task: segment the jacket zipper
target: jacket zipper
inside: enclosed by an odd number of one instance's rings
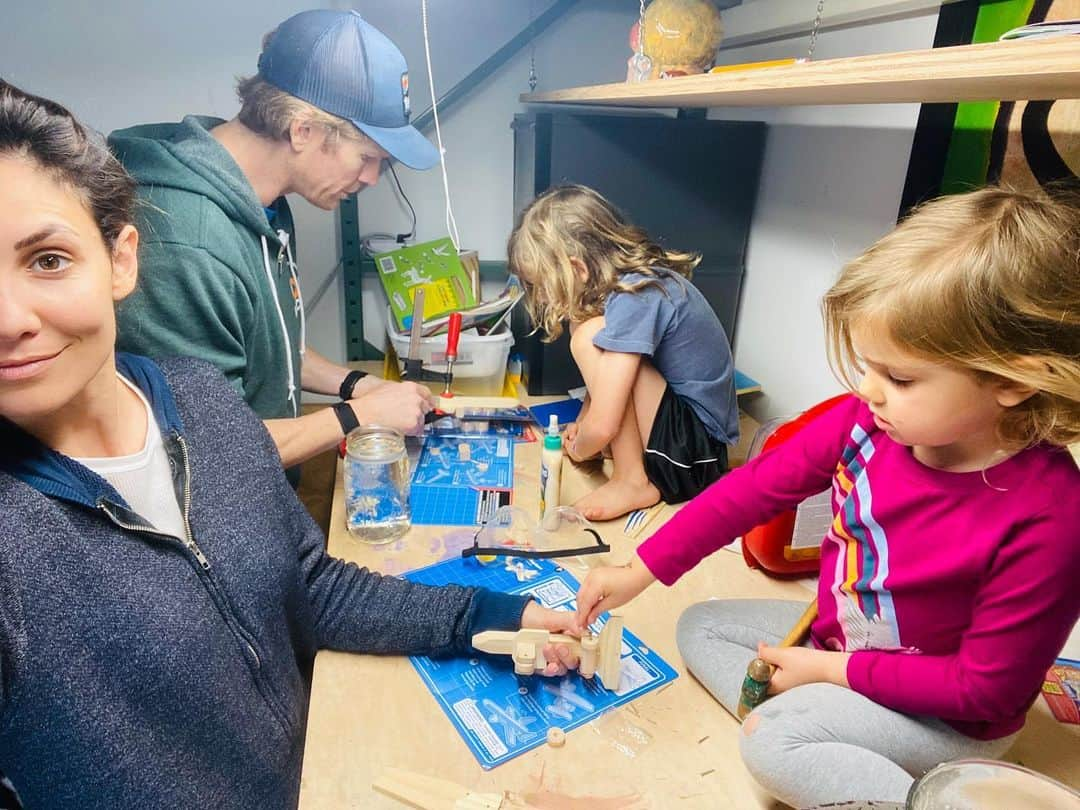
[[[191,500],[191,474],[188,448],[185,438],[175,429],[173,434],[180,448],[183,467],[183,481],[182,514],[186,536],[186,543],[203,567],[207,577],[208,587],[217,592],[218,588],[210,571],[210,565],[195,542],[189,519]],[[277,717],[284,730],[288,733],[291,726],[288,715],[284,705],[280,705],[273,685],[269,678],[261,678],[256,674],[256,683],[272,711]],[[262,665],[261,659],[252,642],[247,639],[249,634],[243,627],[239,619],[233,616],[232,620],[236,627],[232,630],[243,642],[253,658],[256,670],[261,673]],[[224,607],[220,607],[221,613],[232,613]],[[224,595],[220,593],[219,598],[224,601]],[[226,615],[226,623],[230,622]]]
[[[204,573],[204,582],[225,622],[237,639],[243,643],[253,659],[256,672],[261,672],[262,664],[260,657],[237,618],[231,616],[231,612],[219,602],[224,598],[219,593],[211,571],[211,565],[194,539],[189,520],[191,500],[189,453],[185,439],[176,430],[172,433],[180,448],[184,477],[181,508],[185,532],[185,538],[179,538],[171,534],[160,532],[147,525],[138,525],[122,519],[111,510],[107,501],[100,501],[98,506],[114,524],[128,531],[180,541],[196,560]],[[284,707],[278,706],[273,688],[269,681],[261,678],[258,674],[253,674],[256,684],[271,711],[286,733],[290,733],[291,725]]]
[[[186,440],[175,430],[173,434],[180,448],[183,467],[183,485],[181,509],[184,528],[184,537],[178,538],[171,534],[160,532],[147,525],[139,525],[125,521],[108,508],[107,502],[102,501],[99,505],[113,523],[127,530],[181,541],[184,546],[195,559],[208,578],[207,587],[216,592],[217,587],[210,577],[211,565],[194,538],[189,519],[191,499],[189,455]],[[261,670],[261,659],[253,645],[245,636],[240,628],[232,626],[234,622],[239,626],[239,621],[224,615],[226,611],[219,604],[218,609],[223,613],[226,623],[250,653],[257,670]]]
[[[204,571],[209,573],[211,569],[210,563],[192,538],[185,514],[185,529],[187,533],[187,538],[178,538],[173,535],[157,531],[147,526],[135,524],[125,521],[108,508],[108,503],[102,502],[99,506],[108,517],[112,523],[123,529],[137,533],[147,534],[174,540],[179,539],[194,557]],[[257,668],[261,668],[261,659],[251,643],[241,636],[240,640],[244,643],[254,660]],[[240,635],[234,630],[234,634]],[[231,623],[226,619],[227,624]]]
[[[195,541],[190,526],[189,517],[191,501],[190,472],[189,456],[186,441],[178,432],[175,436],[181,451],[181,455],[184,468],[184,480],[183,495],[181,507],[185,533],[184,543],[192,552],[204,570],[209,571],[210,565]]]
[[[184,520],[188,537],[182,541],[184,545],[196,559],[205,573],[206,579],[205,586],[211,595],[219,612],[232,633],[245,647],[252,657],[256,672],[252,674],[257,688],[266,702],[272,714],[285,732],[290,734],[291,724],[284,708],[277,705],[271,684],[258,674],[262,668],[261,659],[251,642],[247,640],[238,620],[228,615],[228,610],[219,603],[219,597],[213,596],[218,590],[211,577],[209,563],[190,535],[190,529],[185,511]],[[132,532],[164,538],[171,541],[182,540],[173,535],[157,531],[147,526],[135,524],[123,520],[110,509],[108,502],[100,502],[99,507],[114,525]]]
[[[186,440],[177,432],[173,432],[180,448],[184,471],[183,502],[181,506],[185,533],[185,544],[194,555],[206,572],[210,572],[210,564],[195,541],[190,525],[189,517],[191,502],[191,478],[189,456]],[[242,639],[253,658],[257,669],[261,669],[261,659],[251,642],[246,639]]]

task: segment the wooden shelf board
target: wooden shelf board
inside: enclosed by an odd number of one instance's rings
[[[654,107],[775,106],[1076,98],[1080,96],[1080,36],[1073,35],[1037,40],[1000,42],[854,57],[715,74],[704,74],[635,83],[616,83],[521,95],[524,103],[558,103]]]

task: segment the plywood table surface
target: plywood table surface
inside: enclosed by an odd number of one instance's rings
[[[674,628],[678,615],[691,603],[716,596],[809,599],[811,593],[800,583],[775,581],[747,568],[739,554],[721,550],[691,572],[672,589],[656,584],[624,609],[627,628],[662,655],[681,675],[676,681],[568,733],[564,747],[543,745],[487,772],[480,767],[406,657],[382,657],[323,651],[316,658],[300,799],[300,810],[323,810],[399,808],[403,805],[372,790],[372,783],[392,767],[446,779],[479,793],[515,792],[527,798],[529,807],[551,810],[634,810],[670,808],[778,808],[783,806],[766,796],[743,768],[738,751],[738,725],[685,670],[675,644]],[[365,546],[346,533],[342,492],[342,469],[339,463],[329,543],[333,555],[384,573],[397,574],[458,555],[472,541],[473,528],[414,526],[403,539],[381,547]],[[1039,700],[1025,734],[1009,757],[1074,785],[1080,784],[1080,733],[1053,720]],[[613,552],[561,561],[579,580],[591,565],[626,562],[639,541],[623,536],[624,518],[596,526]],[[518,443],[515,448],[515,504],[534,511],[538,501],[539,443]],[[588,475],[568,462],[564,464],[563,503],[569,502],[590,487]],[[676,511],[668,505],[646,532],[652,531]]]
[[[768,807],[743,769],[737,754],[737,725],[683,668],[673,639],[676,616],[692,602],[719,594],[734,596],[767,595],[807,600],[809,593],[799,584],[773,582],[747,569],[739,555],[724,551],[691,573],[674,590],[655,585],[625,609],[627,627],[680,671],[680,677],[666,688],[651,693],[569,733],[563,748],[542,746],[490,771],[483,771],[405,657],[364,656],[323,650],[316,659],[300,803],[302,810],[353,808],[398,808],[403,805],[372,791],[371,783],[390,767],[439,776],[481,793],[511,791],[530,796],[530,803],[543,808],[587,807],[615,810],[677,806],[687,808]],[[331,554],[392,575],[458,555],[472,540],[473,528],[414,526],[403,539],[381,547],[364,546],[345,532],[340,463],[329,541]],[[515,448],[515,505],[537,509],[539,486],[539,443],[518,443]],[[562,561],[579,580],[590,564],[625,562],[638,541],[623,536],[624,518],[597,526],[613,552]],[[589,487],[586,474],[567,463],[564,467],[564,503]]]

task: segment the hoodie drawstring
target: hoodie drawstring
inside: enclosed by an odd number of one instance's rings
[[[291,254],[290,235],[287,231],[278,230],[278,237],[284,247],[292,281],[292,288],[296,295],[295,309],[300,321],[300,339],[299,352],[302,358],[306,353],[306,319],[302,293],[297,272],[297,267]]]
[[[285,350],[288,376],[287,393],[288,400],[292,403],[294,416],[299,416],[297,393],[291,343],[279,297],[276,283],[271,265],[268,243],[265,235],[260,235],[264,261],[264,267],[277,313]]]

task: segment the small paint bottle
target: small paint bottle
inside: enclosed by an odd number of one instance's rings
[[[557,415],[551,414],[541,453],[540,486],[540,519],[542,528],[550,532],[559,528],[559,515],[557,511],[560,499],[561,467],[563,455]]]

